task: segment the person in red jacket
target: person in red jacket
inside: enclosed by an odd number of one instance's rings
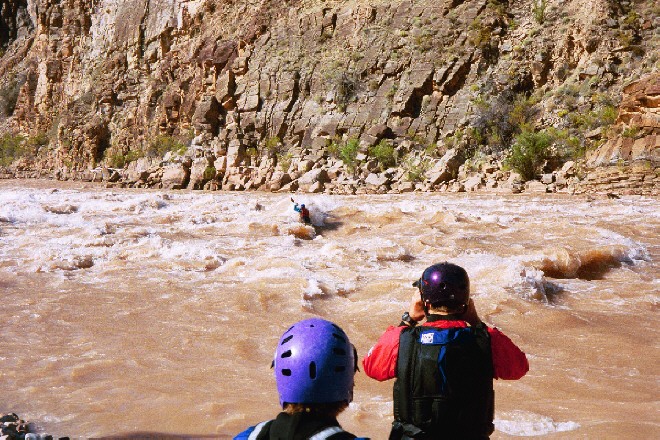
[[[428,267],[413,285],[420,290],[413,295],[409,310],[405,312],[399,325],[389,327],[363,360],[364,371],[370,377],[380,381],[396,378],[394,386],[394,420],[389,440],[430,439],[488,439],[493,430],[494,402],[493,379],[516,380],[525,375],[529,368],[526,356],[510,339],[496,328],[487,327],[478,317],[470,292],[468,275],[463,268],[451,263],[445,262]]]

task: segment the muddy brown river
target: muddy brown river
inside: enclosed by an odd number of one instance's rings
[[[519,381],[495,381],[496,407],[494,439],[541,437],[552,439],[660,439],[659,267],[660,253],[660,212],[657,198],[628,196],[613,200],[600,196],[464,194],[421,194],[365,196],[292,195],[310,208],[316,232],[299,225],[288,194],[203,192],[107,189],[89,184],[42,181],[0,181],[0,412],[15,412],[44,432],[78,439],[126,432],[149,431],[229,438],[252,424],[274,417],[279,409],[271,362],[278,337],[295,321],[316,316],[336,322],[346,331],[362,357],[388,325],[398,323],[412,293],[410,284],[430,264],[446,260],[465,266],[472,280],[472,294],[483,321],[502,330],[528,354],[531,372]],[[354,402],[338,419],[346,430],[378,440],[387,438],[392,417],[392,382],[379,383],[358,372]]]

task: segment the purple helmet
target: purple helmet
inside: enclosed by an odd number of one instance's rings
[[[274,365],[276,381],[281,405],[288,403],[328,403],[344,401],[351,402],[353,397],[354,375],[357,368],[357,357],[355,349],[342,329],[329,321],[317,318],[313,318],[298,322],[288,329],[281,337],[275,353]]]
[[[419,288],[422,300],[425,304],[429,304],[433,306],[444,306],[455,308],[468,305],[470,289],[469,282],[469,278],[465,270],[461,267],[451,263],[445,262],[429,266],[423,273],[420,279],[413,283],[414,286]]]

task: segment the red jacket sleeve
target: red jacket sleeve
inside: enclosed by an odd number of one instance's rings
[[[494,371],[493,376],[496,379],[516,380],[524,376],[529,371],[529,365],[525,353],[520,350],[510,339],[496,328],[487,328],[491,337],[491,347]]]
[[[395,373],[399,346],[399,337],[401,332],[405,327],[398,327],[390,326],[369,351],[362,362],[365,373],[370,377],[379,381],[384,381],[395,377]]]

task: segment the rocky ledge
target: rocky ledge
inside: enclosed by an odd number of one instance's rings
[[[30,432],[32,428],[30,423],[20,419],[18,415],[13,413],[0,415],[0,440],[53,440],[53,436],[49,434],[41,434]],[[59,440],[69,440],[69,437],[59,437]]]
[[[102,182],[111,187],[242,191],[247,190],[340,194],[401,193],[417,191],[460,192],[485,191],[514,193],[527,192],[541,193],[552,192],[585,193],[593,192],[648,195],[658,195],[660,187],[660,75],[653,74],[625,88],[616,123],[605,134],[600,131],[588,135],[594,137],[610,137],[598,148],[589,152],[583,160],[565,162],[561,168],[540,175],[537,180],[524,181],[518,173],[506,169],[501,155],[484,155],[466,160],[459,147],[448,149],[442,157],[430,160],[422,155],[414,156],[414,141],[402,141],[392,154],[409,157],[407,161],[384,168],[381,160],[370,153],[370,147],[387,138],[391,128],[384,124],[372,127],[360,141],[356,140],[353,162],[348,164],[333,151],[332,141],[322,136],[315,138],[309,147],[292,150],[284,161],[276,159],[277,144],[270,149],[248,151],[238,144],[211,150],[195,144],[183,154],[169,152],[161,158],[142,157],[121,168],[100,167],[85,171],[34,169],[32,162],[24,160],[0,171],[0,178],[45,178]]]

